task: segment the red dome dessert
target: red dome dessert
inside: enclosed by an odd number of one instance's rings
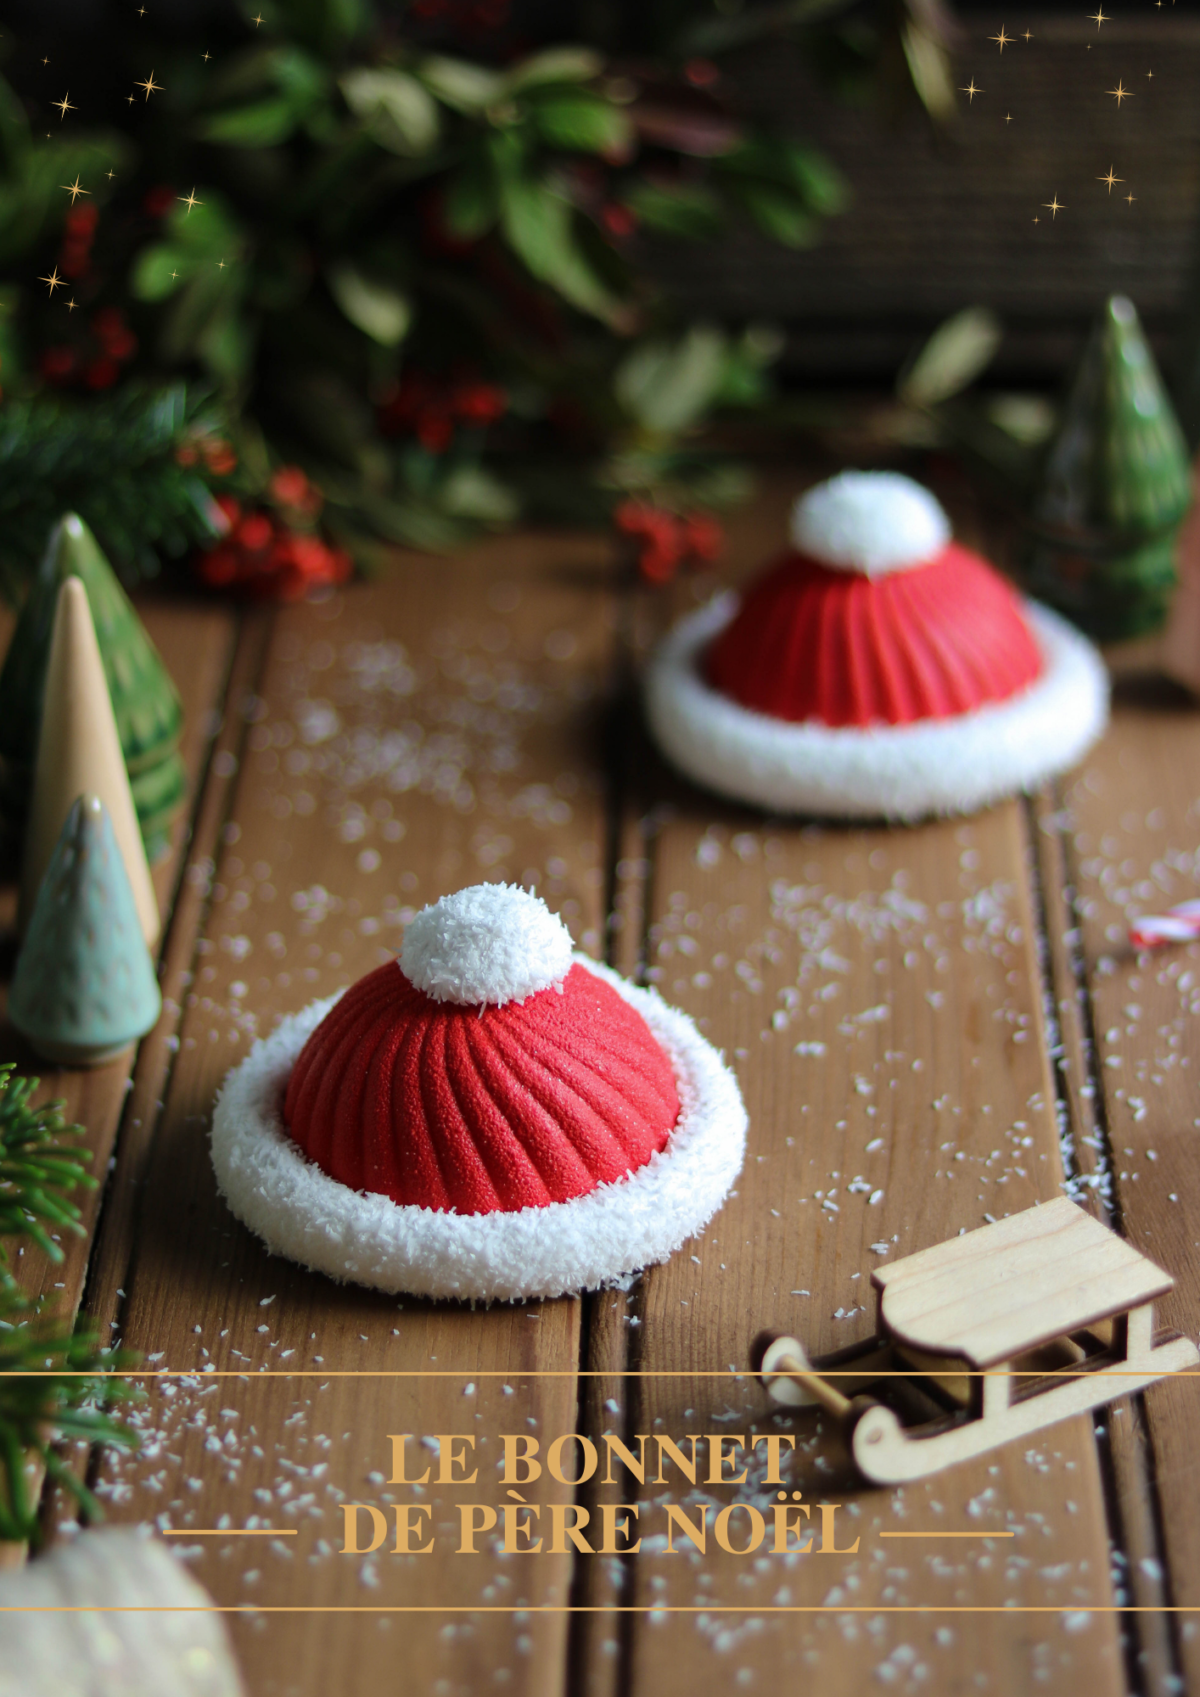
[[[1073,765],[1100,733],[1107,716],[1108,685],[1103,663],[1090,644],[1054,613],[1022,598],[985,560],[953,541],[948,518],[929,491],[892,472],[846,472],[808,491],[794,506],[790,551],[739,598],[726,594],[680,621],[659,647],[647,672],[646,701],[651,728],[667,756],[697,783],[781,813],[914,819],[930,814],[966,812],[1035,785]]]
[[[1014,591],[985,561],[952,541],[920,569],[897,570],[878,578],[827,566],[796,552],[786,556],[750,589],[736,617],[717,638],[707,656],[707,677],[717,690],[748,708],[790,722],[814,720],[829,726],[899,725],[957,715],[1009,697],[1034,682],[1042,671],[1042,656]]]
[[[598,964],[576,955],[566,928],[536,896],[516,887],[483,884],[446,897],[419,913],[407,927],[399,959],[378,967],[343,993],[288,1018],[228,1076],[213,1116],[212,1155],[219,1183],[233,1210],[276,1251],[339,1279],[422,1295],[514,1299],[591,1288],[668,1256],[712,1218],[740,1169],[747,1121],[736,1080],[688,1017]]]
[[[523,1001],[484,1009],[436,1000],[411,984],[393,961],[353,985],[309,1038],[291,1074],[284,1106],[284,1120],[296,1144],[331,1177],[356,1190],[380,1192],[398,1203],[471,1215],[567,1201],[640,1167],[665,1146],[681,1107],[670,1061],[642,1018],[612,987],[581,966],[572,965],[559,989],[547,988]]]

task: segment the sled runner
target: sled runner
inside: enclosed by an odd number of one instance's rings
[[[1153,1302],[1173,1289],[1173,1278],[1065,1197],[1057,1199],[874,1270],[872,1281],[879,1293],[877,1337],[813,1364],[796,1338],[777,1338],[762,1356],[761,1379],[774,1401],[789,1406],[820,1405],[844,1423],[855,1463],[868,1481],[891,1485],[917,1479],[1138,1390],[1173,1372],[1197,1367],[1200,1354],[1192,1340],[1173,1332],[1153,1333]]]

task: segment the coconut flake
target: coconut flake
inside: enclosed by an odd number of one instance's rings
[[[520,1002],[543,990],[560,987],[571,967],[573,944],[568,930],[540,898],[516,885],[486,884],[465,888],[423,909],[407,927],[399,957],[400,968],[411,983],[437,1001],[479,1006]]]
[[[830,567],[876,576],[926,565],[943,550],[953,535],[946,514],[930,491],[899,473],[847,471],[813,488],[796,502],[791,519],[791,539],[798,550]]]

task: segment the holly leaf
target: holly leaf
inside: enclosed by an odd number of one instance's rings
[[[623,109],[590,90],[550,89],[530,100],[529,109],[534,125],[543,139],[553,146],[570,150],[599,153],[616,150],[624,151],[631,144],[634,133],[630,119]]]
[[[625,194],[624,203],[643,225],[680,238],[699,240],[716,236],[723,226],[724,220],[719,200],[710,190],[700,185],[670,185],[642,182],[633,185]]]
[[[409,299],[393,287],[367,276],[350,264],[342,264],[331,268],[327,275],[330,290],[346,318],[382,346],[395,347],[404,339],[412,322],[412,308]]]
[[[503,97],[506,89],[506,79],[498,72],[464,61],[438,56],[432,56],[422,61],[416,73],[427,90],[444,104],[467,115],[476,115]]]
[[[534,277],[548,284],[578,309],[610,323],[619,310],[619,303],[589,265],[577,243],[573,229],[574,209],[569,201],[545,183],[519,176],[506,176],[500,183],[501,223],[506,240]]]
[[[662,435],[675,435],[696,423],[710,406],[724,384],[728,357],[728,338],[717,326],[697,324],[679,342],[651,341],[640,344],[618,367],[614,380],[614,394],[626,412],[644,428]]]
[[[415,77],[396,68],[363,68],[350,71],[341,78],[340,86],[347,104],[381,146],[402,156],[415,157],[429,152],[437,141],[441,125],[437,105],[428,89]]]
[[[581,46],[561,46],[542,50],[511,69],[503,79],[503,94],[510,95],[544,84],[589,82],[599,76],[605,66],[604,58],[592,49]]]

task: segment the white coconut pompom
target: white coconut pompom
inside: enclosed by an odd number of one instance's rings
[[[900,473],[847,471],[809,490],[796,502],[791,519],[791,538],[796,549],[830,567],[857,572],[873,577],[922,566],[939,554],[951,539],[951,528],[945,512],[930,491]]]
[[[486,884],[465,888],[423,909],[407,927],[398,960],[402,971],[412,984],[438,1001],[478,1006],[521,1002],[537,992],[561,985],[571,967],[573,946],[569,931],[540,898],[516,885]]]

